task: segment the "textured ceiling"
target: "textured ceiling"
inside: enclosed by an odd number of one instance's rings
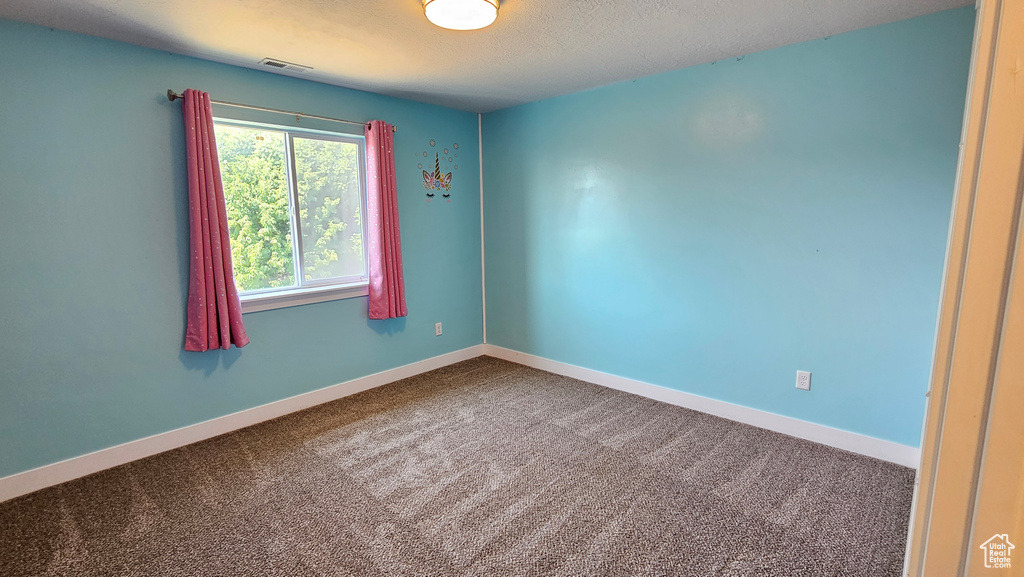
[[[481,31],[459,32],[436,28],[422,15],[421,0],[1,0],[0,16],[253,68],[261,58],[270,57],[313,67],[313,72],[289,75],[478,112],[487,111],[607,84],[970,4],[969,0],[502,0],[497,23]]]

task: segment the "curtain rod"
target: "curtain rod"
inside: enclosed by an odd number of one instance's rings
[[[285,114],[293,116],[328,121],[364,126],[369,123],[359,122],[329,117],[307,114],[300,112],[296,112],[250,105],[236,103],[211,99],[211,103],[226,106],[254,110],[268,112]],[[172,101],[183,98],[181,94],[176,93],[171,89],[167,89],[167,100]],[[397,127],[392,125],[392,131],[397,133]]]

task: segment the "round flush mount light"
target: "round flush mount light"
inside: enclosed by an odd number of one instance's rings
[[[428,20],[439,27],[455,30],[474,30],[486,27],[493,23],[496,19],[498,11],[499,0],[423,0],[423,6],[425,15]]]

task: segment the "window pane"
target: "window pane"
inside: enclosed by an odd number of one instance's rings
[[[236,283],[241,291],[293,286],[297,283],[294,273],[285,153],[285,133],[215,124],[217,146],[228,216],[233,266]]]
[[[336,277],[364,276],[363,247],[362,243],[358,145],[354,143],[295,137],[293,143],[295,157],[300,225],[302,240],[304,275],[306,282]]]

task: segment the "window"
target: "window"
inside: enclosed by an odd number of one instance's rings
[[[367,294],[367,267],[364,247],[363,208],[365,204],[365,143],[361,136],[311,131],[221,119],[214,119],[217,145],[226,203],[235,280],[239,290],[244,313]]]

